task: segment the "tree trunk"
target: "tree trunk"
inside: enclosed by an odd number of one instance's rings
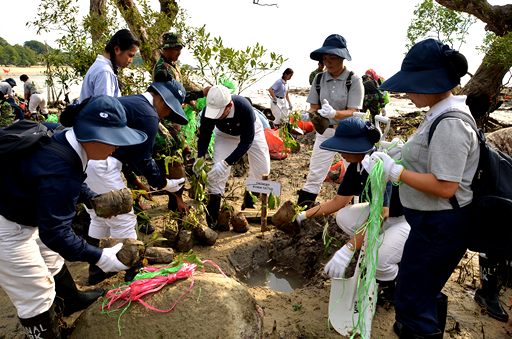
[[[477,120],[484,128],[489,114],[499,106],[498,101],[498,97],[501,91],[503,79],[512,66],[512,60],[504,60],[498,61],[491,55],[497,55],[496,51],[501,47],[497,44],[493,44],[483,59],[479,67],[473,76],[463,89],[461,93],[468,96],[467,103],[471,109],[471,111]],[[498,36],[503,36],[512,30],[512,5],[494,6],[490,5],[487,1],[479,0],[469,0],[465,1],[455,0],[436,0],[436,2],[449,9],[460,12],[464,12],[475,16],[486,24],[485,29],[494,33]]]
[[[137,36],[141,42],[140,50],[141,56],[146,63],[153,65],[159,59],[159,54],[156,46],[150,42],[153,40],[148,38],[147,28],[142,17],[133,0],[113,0],[116,6],[127,23],[129,28],[135,36]]]
[[[169,18],[174,21],[178,13],[178,9],[179,9],[176,1],[172,0],[159,0],[160,2],[160,11],[166,15]]]
[[[90,7],[89,11],[91,35],[93,44],[97,42],[107,30],[106,9],[106,0],[90,0]]]
[[[483,0],[468,0],[464,1],[456,0],[435,0],[441,5],[454,11],[463,12],[473,15],[477,18],[486,23],[485,29],[494,33],[499,36],[503,36],[507,33],[512,30],[512,5],[509,4],[501,6],[494,6]]]

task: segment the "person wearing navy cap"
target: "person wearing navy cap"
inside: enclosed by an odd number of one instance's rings
[[[124,108],[115,98],[101,95],[75,108],[68,120],[73,127],[53,135],[49,143],[38,148],[28,156],[11,163],[9,167],[3,169],[0,178],[3,193],[0,197],[0,285],[15,306],[19,319],[29,338],[60,338],[59,322],[54,305],[63,301],[64,315],[86,308],[102,294],[102,289],[86,292],[79,292],[63,260],[83,261],[95,264],[106,272],[117,272],[129,268],[116,259],[116,253],[121,249],[122,244],[103,249],[90,245],[73,231],[72,222],[76,212],[76,205],[79,199],[91,199],[95,194],[84,183],[84,172],[89,160],[104,159],[120,147],[143,143],[147,138],[145,133],[128,127]]]
[[[469,124],[458,118],[447,118],[440,121],[429,143],[429,130],[434,120],[443,114],[455,111],[467,114],[469,119],[473,119],[466,103],[466,96],[452,95],[452,91],[460,82],[460,78],[467,73],[468,65],[465,57],[457,51],[435,39],[427,39],[415,44],[409,51],[402,62],[401,70],[383,83],[380,88],[387,91],[404,92],[418,108],[429,107],[424,119],[415,132],[404,145],[401,153],[402,165],[395,163],[394,159],[382,152],[375,152],[363,161],[369,172],[377,162],[383,162],[384,177],[394,182],[400,182],[399,193],[405,216],[411,227],[410,235],[406,243],[398,277],[395,303],[396,321],[394,328],[401,338],[442,338],[446,322],[448,299],[441,291],[446,282],[466,252],[467,244],[465,233],[471,220],[470,205],[473,197],[471,183],[477,169],[479,158],[479,143],[476,133]]]
[[[117,98],[126,111],[127,123],[131,128],[136,128],[146,133],[148,137],[146,141],[140,144],[118,150],[105,160],[95,161],[90,161],[87,170],[87,177],[86,182],[92,190],[100,194],[115,189],[127,188],[121,172],[123,165],[127,167],[138,175],[143,175],[147,180],[149,185],[156,190],[165,190],[172,193],[180,190],[184,184],[186,178],[174,179],[166,179],[165,173],[161,171],[152,156],[152,152],[160,120],[168,117],[177,124],[183,125],[188,122],[182,107],[186,92],[182,85],[175,80],[164,82],[153,82],[145,93],[138,95],[133,95]],[[99,239],[106,237],[137,239],[137,219],[133,209],[128,213],[119,215],[109,218],[104,218],[97,216],[93,209],[85,208],[91,218],[88,234],[90,243],[95,244],[99,243]],[[96,284],[105,279],[108,275],[97,267],[91,265],[89,271],[89,284]]]
[[[355,233],[367,220],[370,210],[369,202],[350,204],[354,196],[361,196],[365,187],[369,173],[362,168],[361,163],[366,154],[372,153],[375,149],[375,144],[380,138],[380,133],[372,124],[356,117],[351,117],[341,121],[336,129],[334,136],[324,141],[319,147],[323,150],[340,153],[345,160],[349,162],[346,172],[339,186],[337,194],[333,199],[324,202],[298,214],[295,220],[300,225],[307,218],[323,216],[336,213],[336,222],[341,229],[352,237],[346,244],[339,249],[325,266],[325,271],[330,277],[341,278],[349,264],[355,251],[361,248],[364,238],[364,232]],[[409,233],[410,228],[403,215],[397,191],[393,195],[391,184],[388,184],[384,200],[382,232],[380,236],[382,243],[379,248],[376,274],[381,290],[379,297],[380,302],[392,302],[395,282],[404,245]]]
[[[336,126],[343,119],[352,116],[353,112],[360,110],[363,104],[364,90],[361,78],[347,68],[344,62],[351,60],[346,41],[343,36],[336,34],[331,34],[325,40],[321,48],[314,50],[310,55],[311,59],[324,62],[325,72],[317,74],[310,89],[307,101],[310,105],[308,112],[317,112],[323,117],[329,120],[329,127],[323,131],[317,131],[315,135],[315,141],[309,165],[309,172],[305,183],[302,189],[298,191],[297,205],[311,207],[314,203],[334,159],[335,153],[326,151],[320,148],[321,143],[334,135]]]

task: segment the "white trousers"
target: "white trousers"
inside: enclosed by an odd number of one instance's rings
[[[47,104],[45,96],[42,94],[37,93],[31,95],[29,101],[29,112],[32,114],[37,113],[37,107],[39,107],[42,114],[47,114],[48,112],[47,108]]]
[[[24,226],[8,220],[0,215],[0,285],[15,306],[19,318],[32,318],[47,311],[51,306],[55,298],[55,284],[53,276],[61,270],[64,264],[64,260],[59,254],[48,249],[40,240],[37,227]]]
[[[276,124],[286,123],[289,122],[289,112],[285,98],[281,99],[277,98],[277,104],[274,104],[272,100],[271,103],[271,111],[275,118],[273,122]]]
[[[315,141],[309,165],[309,172],[307,176],[306,182],[304,185],[303,190],[314,194],[319,194],[321,186],[325,179],[333,162],[336,152],[329,151],[320,149],[320,144],[324,141],[333,136],[335,132],[335,128],[327,128],[322,135],[316,132]]]
[[[391,281],[395,279],[398,273],[398,265],[401,260],[405,243],[409,235],[410,227],[406,221],[404,216],[398,217],[390,217],[383,223],[380,237],[381,245],[378,251],[378,261],[376,271],[376,279],[383,281]],[[336,217],[336,221],[338,225],[343,231],[351,236],[365,223],[369,215],[369,203],[359,203],[361,204],[348,205],[337,212]]]
[[[265,138],[263,127],[261,121],[257,118],[254,123],[255,129],[255,134],[253,142],[247,153],[248,154],[249,168],[248,178],[260,179],[265,175],[270,174],[270,157],[268,145]],[[215,133],[214,154],[213,159],[215,163],[225,159],[233,152],[240,142],[240,137],[227,134],[222,132],[216,128]],[[225,173],[225,175],[215,182],[211,181],[208,182],[208,192],[211,194],[216,194],[223,195],[225,191],[225,187],[230,175],[230,170]]]
[[[90,160],[86,169],[87,177],[85,181],[91,190],[99,194],[105,193],[114,190],[122,189],[127,187],[123,180],[122,171],[122,163],[114,157],[109,156],[106,160]],[[115,216],[107,219],[97,216],[93,209],[85,209],[89,213],[91,220],[88,235],[93,238],[100,239],[105,237],[137,239],[136,227],[137,223],[136,216],[133,209],[128,213]]]

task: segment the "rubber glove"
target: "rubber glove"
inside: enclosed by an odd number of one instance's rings
[[[192,169],[195,175],[198,176],[199,176],[204,167],[205,163],[205,161],[204,157],[199,157],[201,158],[197,158],[194,163]]]
[[[346,244],[342,248],[337,251],[331,259],[326,265],[324,269],[325,273],[332,278],[342,278],[346,269],[350,263],[354,253]]]
[[[395,160],[400,160],[402,157],[402,149],[404,145],[403,141],[398,138],[394,138],[390,141],[383,141],[382,140],[381,145],[384,150],[389,156]]]
[[[307,212],[303,211],[301,212],[300,213],[296,215],[295,220],[300,227],[302,223],[306,218],[307,220],[306,213]]]
[[[214,164],[212,168],[208,173],[208,180],[211,181],[217,180],[227,173],[230,167],[226,161],[222,160]]]
[[[404,168],[403,166],[398,164],[387,154],[383,152],[375,152],[370,155],[366,155],[362,162],[362,164],[366,171],[370,173],[375,165],[378,161],[382,161],[383,163],[384,181],[400,182],[400,177]]]
[[[120,243],[112,247],[103,249],[102,254],[100,258],[96,264],[102,271],[106,273],[111,272],[117,272],[129,269],[129,267],[120,262],[117,258],[116,255],[121,249],[124,244]]]
[[[169,192],[173,193],[178,191],[183,187],[185,180],[185,178],[182,178],[178,179],[165,179],[167,180],[167,184],[166,185],[163,189]]]
[[[322,116],[329,119],[334,119],[336,114],[336,110],[330,105],[327,99],[323,99],[323,103],[321,109],[320,108],[317,112]]]

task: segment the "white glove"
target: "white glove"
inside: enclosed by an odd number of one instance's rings
[[[201,158],[197,158],[194,163],[192,169],[195,175],[198,176],[199,176],[204,167],[205,161],[205,160],[202,156]]]
[[[300,212],[300,213],[296,215],[295,220],[299,226],[300,226],[305,219],[307,219],[306,214],[306,213],[307,212],[304,211]]]
[[[213,181],[217,180],[227,173],[230,167],[225,160],[223,160],[214,164],[212,168],[208,173],[208,179],[209,181]]]
[[[394,138],[390,141],[381,141],[381,145],[384,150],[389,156],[395,160],[400,160],[402,156],[402,149],[404,145],[403,141],[398,138]]]
[[[277,99],[272,99],[272,103],[275,105],[277,105]]]
[[[123,245],[122,243],[118,243],[112,247],[103,249],[102,254],[100,258],[96,264],[102,271],[106,273],[111,272],[117,272],[129,269],[129,267],[120,262],[117,258],[116,255],[121,249]]]
[[[166,185],[163,189],[169,192],[173,193],[178,191],[183,187],[185,180],[185,178],[182,178],[178,179],[165,179],[167,180],[167,184]]]
[[[351,251],[346,244],[342,248],[337,251],[331,259],[326,265],[324,269],[325,273],[332,278],[342,278],[346,269],[350,263],[350,262],[355,252]]]
[[[323,99],[323,101],[322,108],[317,111],[320,115],[326,118],[330,119],[334,119],[336,114],[336,110],[330,105],[327,99]]]
[[[378,161],[382,161],[383,163],[384,180],[386,181],[399,182],[401,174],[404,169],[403,165],[396,164],[395,162],[389,155],[382,152],[375,152],[370,155],[366,155],[362,162],[363,167],[365,168],[368,173],[370,173],[375,165]]]

